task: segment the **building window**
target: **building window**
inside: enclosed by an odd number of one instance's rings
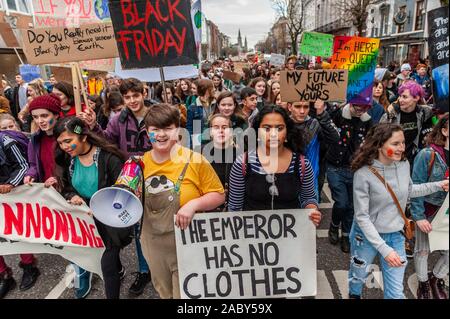
[[[9,10],[24,13],[30,14],[31,13],[29,4],[27,0],[7,0],[7,6]]]
[[[380,26],[380,36],[383,36],[388,34],[389,22],[390,6],[383,6],[380,10],[381,17]]]
[[[424,26],[425,9],[423,0],[416,2],[416,11],[415,26],[415,30],[422,30]]]
[[[403,19],[399,19],[404,23],[398,24],[397,31],[397,33],[401,33],[405,32],[405,29],[406,21]],[[406,5],[404,6],[399,7],[399,11],[401,14],[401,18],[405,17],[406,20]],[[399,15],[398,12],[397,15]],[[404,20],[405,22],[403,22]]]

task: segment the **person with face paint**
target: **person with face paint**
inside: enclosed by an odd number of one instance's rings
[[[339,135],[339,141],[329,148],[326,154],[327,178],[334,202],[332,212],[332,219],[329,230],[329,241],[332,245],[336,245],[340,242],[341,250],[345,253],[349,253],[350,249],[349,236],[353,219],[353,173],[350,166],[353,155],[364,141],[365,136],[372,125],[372,119],[367,113],[371,105],[364,105],[346,104],[343,108],[339,108],[330,114],[333,122],[338,129]],[[342,235],[339,239],[339,231],[340,227],[342,231]]]
[[[389,106],[387,111],[380,120],[380,123],[392,123],[399,124],[403,127],[406,141],[406,155],[412,168],[416,154],[425,146],[424,140],[425,136],[432,130],[432,120],[433,114],[432,109],[428,106],[423,104],[424,92],[423,87],[411,80],[405,82],[398,90],[399,96],[398,103],[394,103]]]
[[[76,205],[88,204],[93,194],[99,190],[114,185],[120,173],[126,157],[115,145],[89,131],[81,119],[74,117],[58,120],[54,133],[59,147],[56,153],[57,163],[61,168],[59,176],[63,182],[64,187],[61,193],[71,204]],[[107,299],[119,299],[120,293],[120,283],[125,275],[125,270],[122,266],[120,259],[120,251],[126,246],[132,242],[133,227],[121,228],[113,228],[102,223],[94,217],[95,223],[105,246],[105,250],[102,256],[101,263],[106,295]],[[75,298],[85,298],[90,290],[90,280],[86,280],[88,285],[75,290]],[[81,280],[92,277],[92,274],[76,266]]]
[[[120,88],[120,92],[124,98],[125,108],[118,114],[114,116],[108,124],[106,130],[103,130],[97,122],[95,113],[88,109],[80,114],[80,118],[88,125],[93,132],[105,138],[118,146],[120,150],[126,154],[128,158],[132,156],[141,156],[152,147],[149,141],[145,127],[144,118],[148,110],[144,103],[144,87],[142,82],[134,78],[130,78],[122,81]],[[142,294],[146,286],[150,281],[151,277],[149,266],[143,256],[141,248],[138,240],[136,240],[136,249],[138,260],[139,270],[136,275],[136,278],[129,290],[130,293],[137,296]],[[139,222],[135,227],[136,239],[139,235]]]
[[[448,274],[449,266],[449,250],[440,251],[441,257],[435,262],[431,273],[428,272],[428,259],[430,252],[430,248],[428,234],[433,231],[432,222],[437,213],[444,202],[447,194],[442,191],[425,197],[415,198],[411,200],[411,213],[412,217],[416,222],[416,237],[414,257],[415,268],[419,282],[417,293],[417,299],[447,299],[447,295],[444,280]],[[449,173],[449,115],[447,112],[439,121],[432,131],[427,137],[427,147],[419,152],[415,159],[413,168],[412,179],[415,184],[437,181],[448,179]]]
[[[47,187],[53,186],[58,187],[58,184],[54,174],[55,164],[54,150],[56,144],[56,140],[53,134],[53,130],[59,117],[61,103],[59,97],[53,93],[51,94],[37,97],[29,104],[29,109],[34,121],[39,128],[37,132],[32,135],[28,148],[28,156],[29,168],[24,179],[24,183],[27,184],[34,182],[44,182]]]
[[[256,132],[257,148],[238,156],[231,169],[229,184],[229,196],[228,207],[230,212],[243,211],[290,209],[311,209],[310,218],[317,227],[320,223],[322,216],[318,209],[317,197],[314,186],[314,176],[310,162],[301,154],[302,142],[298,137],[298,132],[288,114],[284,109],[276,106],[270,106],[262,109],[255,120],[253,127]]]
[[[405,250],[405,238],[403,234],[404,222],[400,208],[404,211],[408,198],[416,198],[430,195],[444,190],[448,192],[448,180],[415,185],[411,179],[409,164],[405,157],[405,139],[401,125],[394,124],[380,124],[373,127],[368,133],[364,143],[357,152],[352,163],[352,169],[355,173],[353,192],[355,215],[350,234],[351,242],[351,259],[348,277],[349,281],[349,294],[351,299],[360,299],[366,279],[370,273],[369,265],[373,264],[375,257],[380,256],[381,269],[384,288],[384,299],[404,299],[404,274],[408,262]],[[398,200],[399,206],[395,203],[394,195],[389,192],[390,187]]]
[[[29,140],[20,130],[18,124],[12,116],[8,114],[2,114],[0,117],[0,195],[8,193],[14,188],[22,184],[25,175],[29,168],[27,161],[27,151]],[[19,265],[23,270],[23,276],[19,287],[22,292],[33,287],[40,273],[39,269],[36,266],[37,261],[32,254],[20,254],[21,261]],[[16,286],[12,271],[5,262],[3,256],[0,256],[0,299],[6,296],[6,294]]]
[[[224,203],[225,197],[223,188],[219,179],[208,161],[201,155],[179,145],[180,125],[180,116],[179,111],[176,107],[166,104],[157,104],[151,107],[145,118],[145,123],[149,139],[152,144],[152,150],[144,154],[142,161],[144,162],[145,196],[142,234],[140,239],[145,258],[152,266],[152,284],[162,299],[180,299],[180,294],[174,228],[186,229],[197,212],[210,211]]]

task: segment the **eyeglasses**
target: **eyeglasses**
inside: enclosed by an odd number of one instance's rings
[[[272,197],[275,196],[279,196],[279,192],[277,187],[275,184],[276,178],[275,174],[269,174],[267,175],[266,176],[266,180],[269,184],[273,184],[269,187],[269,193]]]

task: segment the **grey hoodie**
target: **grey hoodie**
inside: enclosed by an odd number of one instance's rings
[[[404,226],[404,222],[392,198],[385,185],[369,170],[368,166],[365,166],[354,173],[353,189],[353,193],[355,217],[355,221],[361,229],[367,239],[373,246],[385,258],[394,250],[386,244],[379,234],[391,233],[401,231]],[[384,178],[394,191],[403,209],[405,209],[408,200],[411,198],[426,196],[442,190],[439,182],[430,183],[417,185],[413,185],[410,176],[410,166],[409,161],[395,162],[387,166],[376,160],[373,165]]]

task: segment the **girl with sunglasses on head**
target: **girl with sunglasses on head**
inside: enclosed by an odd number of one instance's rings
[[[59,146],[56,151],[56,162],[59,167],[59,176],[64,186],[61,193],[73,205],[89,204],[91,197],[99,190],[114,185],[121,172],[125,157],[123,153],[113,144],[89,131],[87,127],[81,119],[74,117],[70,117],[58,121],[54,131],[55,137]],[[101,265],[104,280],[106,296],[109,299],[119,299],[120,293],[120,284],[125,275],[125,270],[122,266],[120,259],[120,251],[132,241],[133,226],[126,228],[114,228],[101,223],[94,217],[97,228],[105,246],[105,250],[102,256]],[[78,287],[75,291],[76,299],[84,298],[90,293],[92,274],[82,268],[75,266],[79,283]]]
[[[311,165],[301,152],[303,147],[302,142],[298,137],[292,121],[285,110],[276,106],[269,106],[262,109],[256,118],[253,125],[256,134],[257,148],[239,156],[234,163],[230,174],[229,201],[229,211],[244,211],[284,209],[313,209],[310,218],[317,227],[320,222],[321,214],[318,210],[317,198],[314,185],[314,176]]]

